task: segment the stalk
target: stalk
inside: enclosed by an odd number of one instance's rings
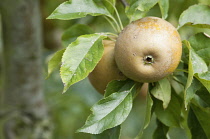
[[[111,21],[108,17],[104,16],[104,17],[109,23],[111,25],[115,32],[118,32],[118,30]]]
[[[106,0],[113,7],[117,17],[118,18],[118,22],[115,20],[115,18],[112,17],[115,21],[114,22],[117,24],[117,26],[119,26],[120,31],[123,30],[123,25],[122,25],[122,21],[121,21],[119,14],[116,8],[110,1]],[[118,22],[120,22],[118,23]],[[120,25],[119,24],[120,24]]]

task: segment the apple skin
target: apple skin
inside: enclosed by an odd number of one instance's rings
[[[89,80],[93,86],[99,93],[104,94],[105,92],[106,87],[110,81],[115,80],[121,80],[126,79],[126,78],[118,68],[115,61],[114,56],[114,51],[115,41],[109,40],[103,40],[104,50],[104,51],[103,55],[101,59],[93,71],[88,75]]]
[[[181,59],[182,49],[182,45],[181,41],[180,36],[175,27],[168,22],[160,18],[154,17],[146,17],[135,21],[126,26],[123,30],[119,35],[116,42],[115,49],[115,60],[119,69],[125,76],[138,82],[155,82],[165,77],[173,72],[177,67]]]

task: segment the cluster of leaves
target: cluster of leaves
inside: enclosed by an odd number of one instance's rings
[[[177,71],[172,75],[164,79],[149,85],[149,91],[147,95],[147,108],[143,127],[140,131],[136,138],[140,138],[145,128],[149,125],[152,114],[156,114],[157,124],[157,128],[153,135],[154,138],[167,138],[167,133],[171,127],[177,127],[186,128],[191,131],[192,138],[210,138],[210,131],[208,128],[210,124],[209,118],[210,116],[210,55],[210,41],[209,36],[204,33],[199,33],[192,36],[187,40],[183,40],[183,53],[182,60]],[[71,27],[63,34],[62,39],[65,48],[55,53],[49,62],[48,67],[48,75],[50,75],[56,67],[60,66],[60,75],[64,85],[63,94],[73,84],[87,77],[89,73],[93,70],[101,58],[104,50],[102,42],[103,39],[109,39],[109,36],[116,36],[123,28],[123,26],[116,8],[116,0],[72,0],[65,2],[58,6],[47,19],[53,19],[68,20],[81,18],[88,15],[95,16],[102,16],[108,21],[115,31],[115,33],[110,32],[96,33],[87,26],[78,24]],[[143,85],[129,79],[121,81],[113,81],[108,84],[104,98],[99,101],[91,108],[92,113],[88,118],[84,126],[77,131],[94,134],[98,134],[93,137],[98,138],[102,136],[109,138],[120,138],[120,133],[121,125],[126,119],[132,109],[133,101],[138,93],[137,89]],[[180,16],[177,29],[188,26],[203,28],[210,28],[210,7],[207,5],[197,4],[191,6],[183,12]],[[129,5],[125,5],[125,12],[130,22],[145,16],[149,10],[157,4],[159,5],[163,19],[167,19],[169,6],[169,0],[130,0]]]

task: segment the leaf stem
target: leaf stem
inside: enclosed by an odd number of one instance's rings
[[[143,133],[142,130],[144,129],[141,129],[141,130],[138,134],[134,139],[140,139]]]
[[[115,6],[112,5],[116,13],[118,20],[120,24],[120,29],[123,30],[123,27],[122,22],[120,18],[119,14]]]
[[[105,16],[103,16],[109,23],[111,25],[115,32],[118,32],[117,28],[116,28],[109,18]]]
[[[183,69],[177,69],[173,72],[183,72],[188,73],[188,71]]]
[[[173,80],[179,83],[184,86],[186,86],[181,82],[174,76],[173,75]]]
[[[118,37],[118,35],[110,32],[105,33],[108,35],[112,35],[113,36]]]
[[[115,18],[112,16],[113,19],[114,21],[117,25],[119,27],[120,30],[118,31],[121,32],[122,29],[123,29],[123,25],[122,25],[122,22],[120,18],[118,11],[117,10],[116,7],[110,1],[106,0],[113,7],[118,19],[118,22],[116,21]],[[119,22],[119,24],[118,23]],[[120,25],[119,25],[120,24]]]
[[[119,25],[115,18],[112,16],[107,16],[112,19],[112,22],[113,20],[116,25],[117,29],[117,33],[121,32],[120,26]]]

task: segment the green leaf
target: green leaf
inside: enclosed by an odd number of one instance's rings
[[[208,72],[197,74],[196,75],[197,79],[205,86],[209,93],[210,93],[210,71],[206,71]]]
[[[168,15],[169,5],[169,0],[159,0],[158,2],[161,12],[163,20],[164,19],[166,19]]]
[[[171,100],[167,108],[165,109],[163,109],[161,101],[160,101],[156,99],[155,100],[155,113],[157,117],[161,122],[167,126],[172,127],[179,127],[180,123],[179,124],[180,120],[181,116],[180,117],[181,111],[181,105],[178,97],[174,94],[172,94]]]
[[[208,0],[200,0],[199,3],[206,5],[210,5],[210,1]]]
[[[72,1],[67,1],[58,6],[53,12],[47,19],[53,19],[68,20],[80,18],[87,16],[88,14],[93,16],[97,16],[102,15],[110,16],[110,14],[108,10],[105,7],[101,6],[95,4],[93,0],[70,0]]]
[[[210,7],[206,5],[195,5],[191,6],[186,10],[182,13],[179,19],[179,28],[185,25],[185,24],[187,25],[191,25],[199,27],[210,28]]]
[[[152,114],[153,101],[150,95],[150,93],[147,93],[147,98],[146,103],[147,101],[146,106],[146,111],[144,123],[144,128],[145,130],[148,126],[150,122]]]
[[[192,47],[199,56],[203,58],[203,59],[207,64],[208,66],[210,63],[210,50],[209,43],[210,45],[210,40],[207,36],[202,33],[199,33],[189,38],[189,41]]]
[[[95,33],[94,32],[89,26],[81,24],[78,24],[74,25],[69,28],[63,33],[62,37],[62,41],[63,45],[67,47],[71,42],[75,41],[77,37],[81,36],[82,35]]]
[[[156,122],[157,120],[157,127],[153,135],[153,139],[167,139],[167,134],[169,130],[169,127],[168,127],[161,122],[157,119]]]
[[[189,42],[185,40],[183,41],[185,45],[186,45],[189,50],[189,56],[188,71],[188,77],[184,92],[184,96],[185,108],[187,108],[187,104],[186,100],[188,93],[187,95],[187,90],[190,86],[192,82],[194,73],[193,70],[192,62],[191,57],[192,53],[191,55],[190,51],[191,53],[190,49],[191,47]]]
[[[104,4],[105,6],[112,15],[114,13],[114,8],[112,7],[116,5],[116,0],[101,0]],[[112,5],[114,5],[112,6]]]
[[[70,44],[66,49],[66,50],[63,55],[62,60],[62,64],[60,70],[60,74],[62,81],[64,85],[64,89],[63,92],[66,92],[69,87],[73,84],[87,77],[89,73],[93,70],[101,58],[103,54],[103,49],[102,39],[106,38],[105,34],[101,33],[102,34],[94,34],[84,35],[77,38],[77,40]]]
[[[203,87],[201,89],[196,92],[196,94],[200,97],[198,98],[202,99],[206,106],[210,107],[210,100],[209,102],[210,98],[210,95],[207,89]]]
[[[189,129],[190,129],[192,137],[190,138],[195,139],[207,139],[207,136],[206,136],[204,131],[199,122],[193,110],[190,108],[188,115],[188,119],[187,120]]]
[[[126,8],[126,14],[129,19],[130,24],[131,22],[142,18],[145,17],[147,12],[143,11],[145,12],[140,11],[136,9],[135,11],[134,9],[136,8],[132,8],[134,7],[133,4],[130,8],[129,6],[127,7]]]
[[[105,91],[105,95],[104,96],[106,97],[112,94],[113,93],[120,91],[122,88],[123,90],[122,86],[126,85],[128,81],[129,80],[124,80],[123,82],[123,80],[119,82],[118,80],[114,80],[110,82],[107,86]]]
[[[148,126],[150,122],[152,115],[153,101],[151,97],[149,91],[147,94],[147,98],[146,103],[147,101],[146,108],[146,113],[145,114],[143,127],[142,127],[137,136],[135,139],[138,139],[142,137],[144,129],[146,129]]]
[[[156,98],[162,101],[163,103],[163,108],[166,109],[171,99],[171,86],[169,81],[167,80],[169,79],[164,78],[166,79],[163,79],[157,82],[155,86],[151,91],[151,92],[155,98]]]
[[[53,54],[52,58],[49,60],[48,65],[48,74],[47,79],[50,75],[61,63],[62,56],[65,50],[66,49],[63,49],[58,51],[54,54]]]
[[[186,98],[191,98],[191,97],[192,94],[187,93],[187,91],[191,85],[192,83],[194,74],[199,73],[199,74],[208,71],[208,68],[206,64],[202,58],[198,56],[195,52],[191,47],[189,42],[185,40],[184,42],[187,47],[189,50],[189,55],[188,72],[188,77],[187,82],[185,88],[184,94],[185,98],[185,108],[187,108],[188,101],[187,103]],[[188,96],[189,94],[190,96]]]
[[[115,7],[116,3],[116,0],[107,0],[110,1]]]
[[[129,5],[126,9],[126,14],[128,17],[130,21],[131,22],[135,20],[139,19],[145,16],[148,11],[159,1],[157,0],[139,0],[135,1],[137,0],[132,0],[130,6]]]
[[[210,109],[209,107],[207,108],[200,107],[199,105],[194,103],[195,104],[191,104],[191,107],[198,121],[202,128],[205,133],[205,136],[206,134],[207,138],[210,138],[210,132],[209,128],[210,122],[209,118],[210,116]]]
[[[208,71],[208,68],[205,62],[201,57],[197,55],[195,51],[191,48],[190,53],[192,54],[190,56],[192,64],[193,71],[194,75],[196,73],[203,73]]]
[[[138,1],[138,5],[137,9],[141,11],[148,11],[159,1],[157,0],[140,0]]]
[[[198,80],[194,79],[193,80],[193,81],[190,87],[186,90],[186,95],[187,93],[185,100],[185,104],[188,105],[188,104],[194,97],[196,92],[201,88],[201,84]]]
[[[186,83],[185,78],[187,77],[183,76],[179,76],[182,77],[186,77],[184,78],[180,81],[178,78],[179,78],[178,74],[176,77],[174,75],[174,79],[170,81],[172,87],[177,94],[182,96],[182,95],[184,91],[184,84],[182,82],[183,80],[185,84]]]
[[[121,126],[120,125],[113,128],[106,130],[102,133],[100,134],[92,135],[92,138],[90,139],[119,139],[120,137]]]
[[[91,108],[92,112],[92,113],[88,118],[84,126],[78,130],[78,132],[82,132],[94,134],[99,134],[103,132],[103,131],[107,129],[112,128],[121,124],[125,121],[131,110],[132,106],[132,100],[133,100],[132,96],[132,92],[135,91],[136,91],[135,86],[135,82],[133,81],[128,80],[126,84],[121,87],[120,91],[119,91],[108,96],[109,97],[104,98],[98,102]],[[122,81],[117,81],[120,82]]]

